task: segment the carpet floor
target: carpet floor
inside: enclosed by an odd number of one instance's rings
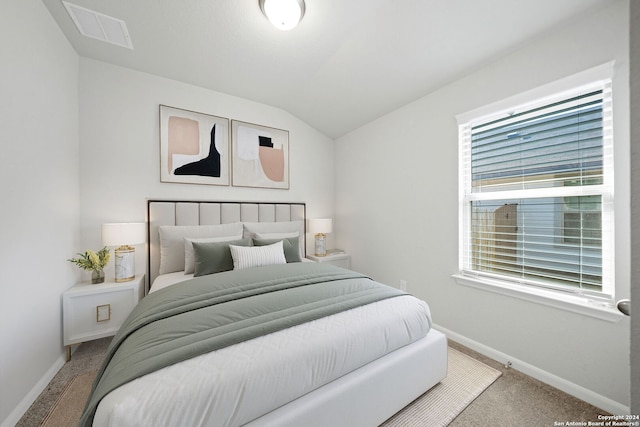
[[[74,377],[69,383],[46,416],[41,425],[43,427],[65,427],[77,425],[82,413],[85,404],[91,391],[93,381],[98,371],[91,371]]]
[[[583,401],[518,371],[504,366],[504,362],[498,362],[463,346],[455,342],[449,341],[450,346],[458,349],[489,366],[501,371],[502,375],[448,425],[452,427],[519,426],[538,427],[551,427],[572,422],[576,425],[586,424],[599,421],[598,415],[611,415],[604,411]]]
[[[42,425],[43,421],[47,416],[57,401],[74,378],[81,375],[97,371],[103,362],[106,351],[113,337],[109,337],[83,343],[76,349],[70,361],[66,363],[54,377],[48,385],[15,426],[17,427],[37,427]],[[76,425],[74,424],[68,424],[69,427]]]

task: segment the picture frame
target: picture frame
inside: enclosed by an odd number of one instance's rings
[[[268,188],[289,190],[289,131],[237,120],[232,120],[231,124],[232,144],[232,185],[240,187]]]
[[[228,186],[230,182],[230,147],[229,138],[230,132],[229,119],[208,114],[168,106],[160,104],[159,108],[160,124],[160,182],[218,185]]]

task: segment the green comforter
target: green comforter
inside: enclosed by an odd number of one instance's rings
[[[240,270],[199,277],[157,291],[144,298],[132,312],[113,339],[104,362],[94,383],[93,390],[80,421],[80,426],[90,426],[100,400],[114,389],[132,380],[167,366],[237,343],[356,307],[403,294],[394,288],[379,284],[355,272],[320,263],[301,262]]]

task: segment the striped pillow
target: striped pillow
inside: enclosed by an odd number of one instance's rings
[[[253,267],[276,264],[286,264],[286,259],[284,253],[283,244],[282,240],[270,245],[246,247],[241,246],[229,245],[235,270]]]

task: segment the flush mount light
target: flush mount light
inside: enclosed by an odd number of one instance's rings
[[[276,28],[286,31],[293,29],[303,17],[305,12],[305,5],[304,0],[259,0],[260,7],[263,13]]]

